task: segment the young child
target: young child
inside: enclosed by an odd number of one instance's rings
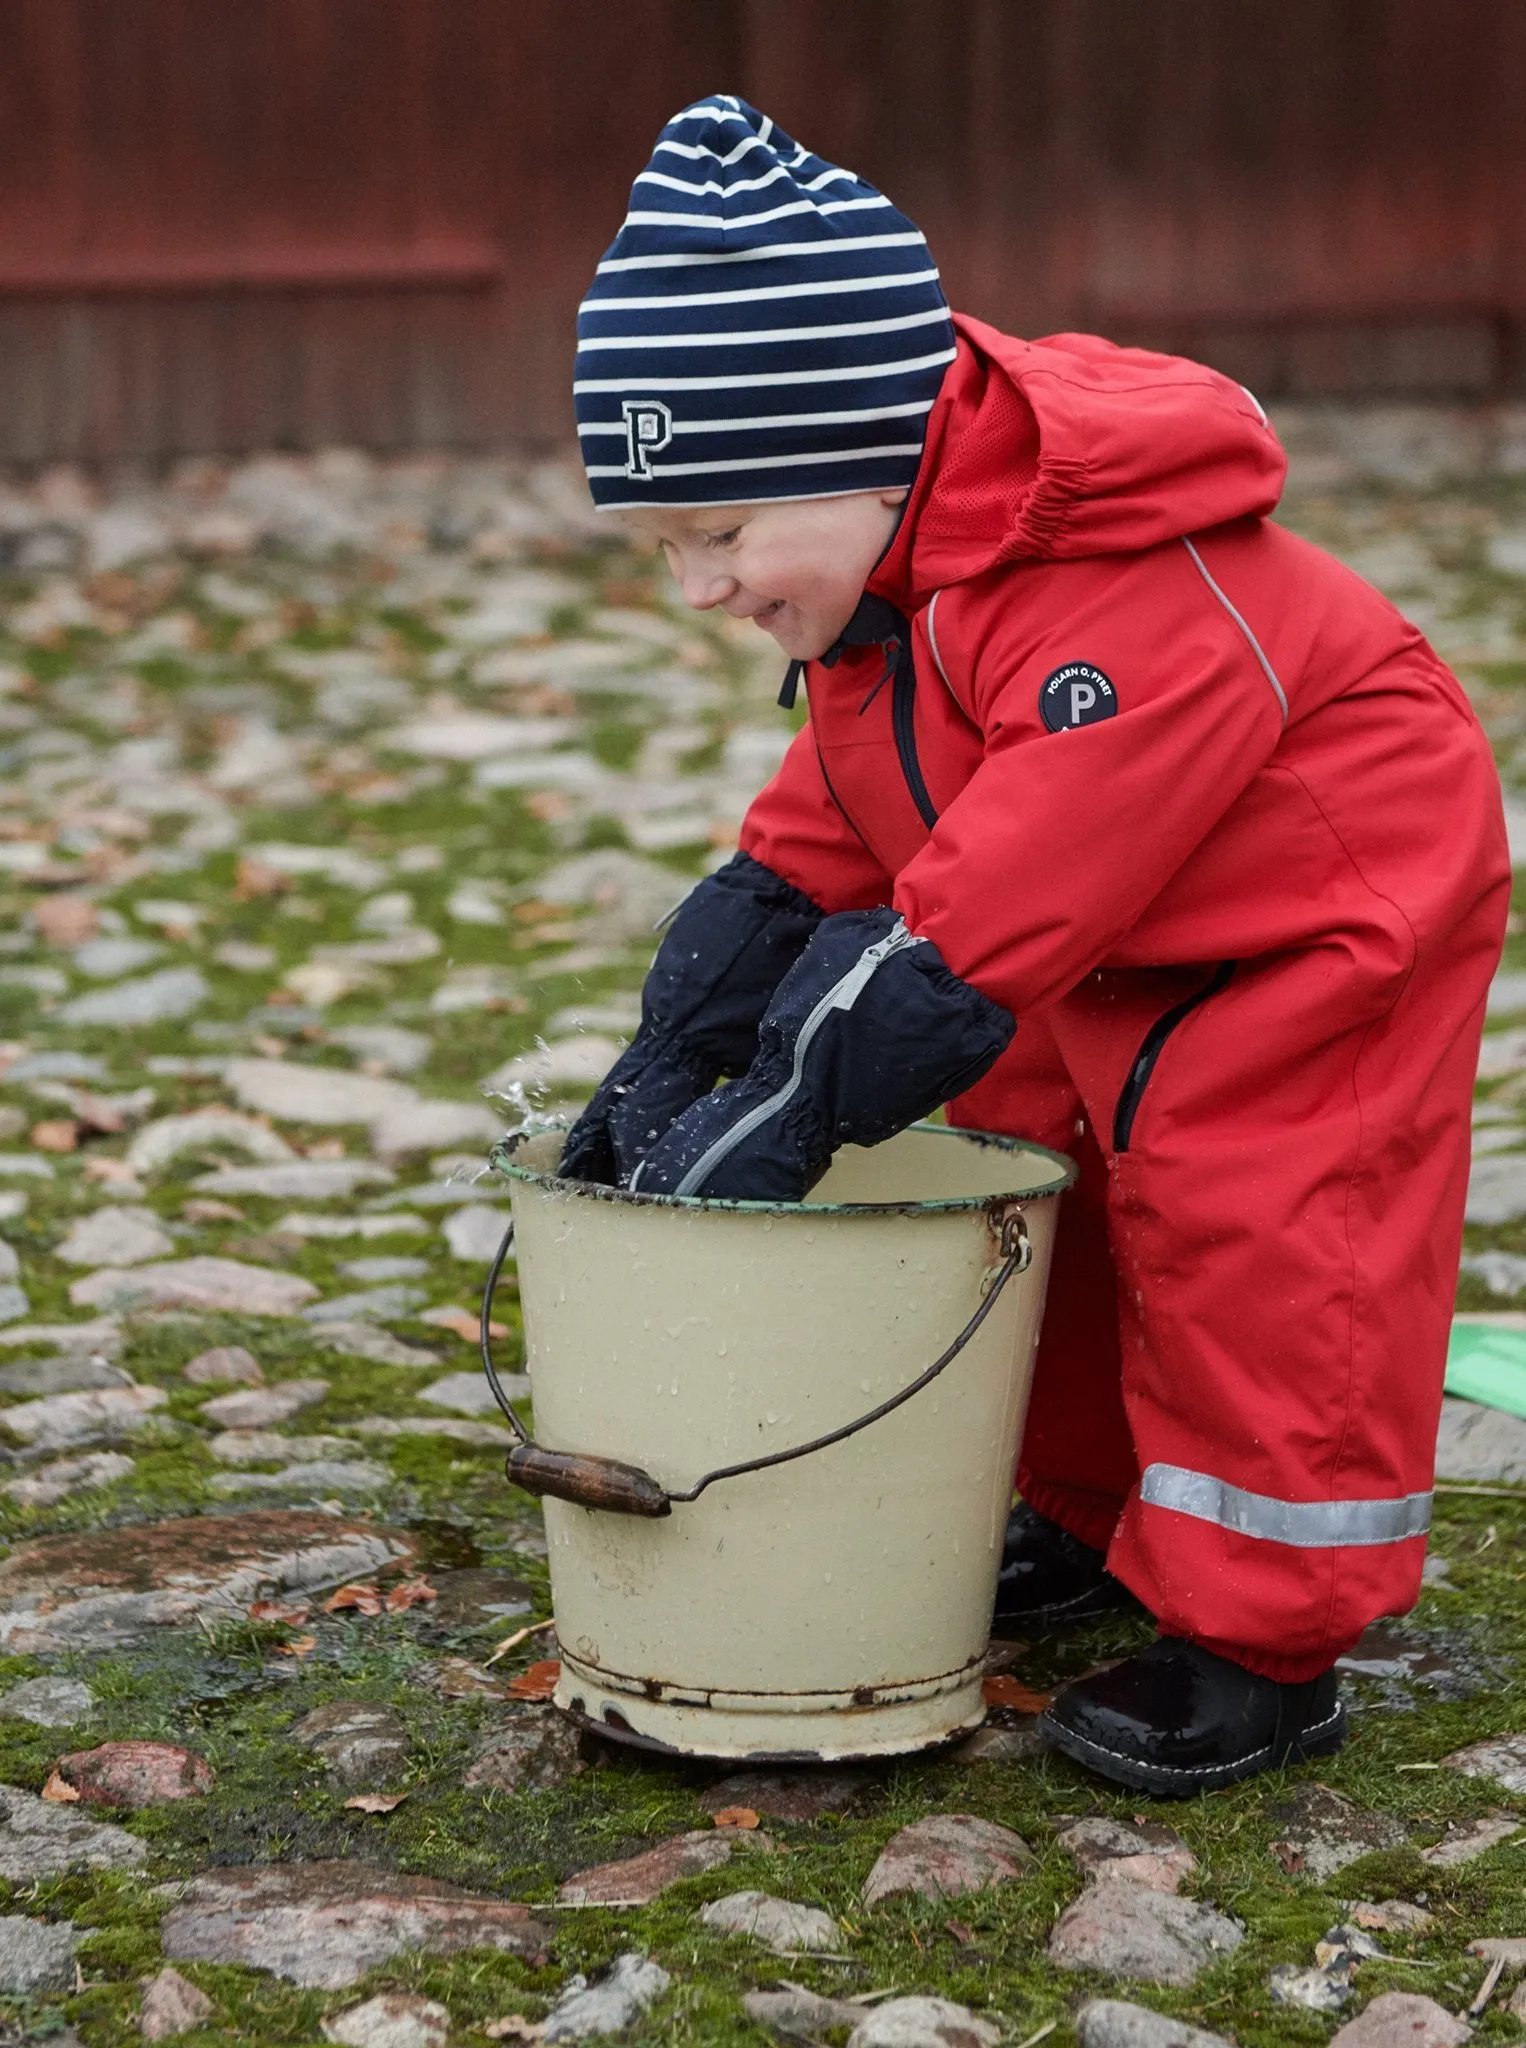
[[[1051,1743],[1113,1781],[1158,1793],[1193,1793],[1339,1747],[1345,1728],[1332,1665],[1374,1617],[1408,1610],[1419,1589],[1468,1160],[1471,1092],[1487,988],[1501,947],[1510,879],[1494,765],[1462,690],[1416,630],[1354,573],[1270,522],[1286,463],[1255,398],[1211,369],[1073,334],[1030,344],[948,311],[923,238],[872,186],[808,153],[740,99],[717,95],[667,125],[580,313],[575,396],[593,497],[662,545],[689,604],[755,620],[792,659],[784,700],[804,681],[811,719],[746,817],[739,854],[688,898],[651,968],[640,1032],[572,1132],[564,1171],[656,1192],[803,1199],[839,1144],[876,1142],[947,1101],[954,1123],[1027,1137],[1073,1154],[1082,1178],[1065,1203],[998,1602],[1006,1621],[1048,1626],[1138,1600],[1160,1626],[1150,1648],[1062,1692],[1042,1723]]]

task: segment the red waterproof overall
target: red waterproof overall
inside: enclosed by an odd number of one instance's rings
[[[1280,1680],[1324,1670],[1374,1617],[1412,1606],[1420,1579],[1468,1161],[1471,1089],[1487,988],[1502,940],[1510,878],[1497,781],[1487,745],[1460,687],[1414,628],[1354,573],[1266,520],[1280,491],[1284,458],[1252,397],[1216,372],[1075,335],[1030,345],[961,319],[959,352],[931,418],[926,457],[897,540],[868,586],[909,620],[916,673],[890,689],[878,647],[807,670],[811,721],[746,819],[742,847],[832,911],[892,901],[954,970],[1019,1018],[1010,1052],[950,1113],[963,1124],[1032,1137],[1080,1158],[1082,1183],[1066,1200],[1019,1476],[1023,1497],[1108,1558],[1163,1626]]]

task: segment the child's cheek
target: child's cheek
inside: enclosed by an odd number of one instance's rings
[[[770,587],[770,577],[773,572],[772,551],[764,545],[739,549],[733,563],[733,570],[744,590],[758,594],[771,596],[775,594]]]

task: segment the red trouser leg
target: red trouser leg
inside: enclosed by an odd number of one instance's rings
[[[1468,1163],[1470,1102],[1490,945],[1477,933],[1460,935],[1452,958],[1421,958],[1406,974],[1360,976],[1346,942],[1246,966],[1180,1023],[1162,1047],[1127,1138],[1112,1156],[1111,1232],[1118,1269],[1124,1400],[1141,1475],[1109,1551],[1109,1566],[1151,1608],[1165,1633],[1189,1637],[1275,1679],[1303,1680],[1326,1668],[1377,1615],[1406,1611],[1418,1594]],[[1117,1099],[1160,993],[1150,974],[1096,976],[1064,1004],[1055,1032],[1094,1118]]]
[[[1139,1475],[1120,1387],[1117,1304],[1113,1263],[1108,1243],[1106,1163],[1082,1111],[1080,1096],[1043,1017],[1024,1018],[1010,1050],[980,1085],[950,1105],[950,1120],[968,1127],[1011,1131],[1072,1156],[1081,1168],[1079,1181],[1063,1198],[1017,1478],[1023,1499],[1085,1543],[1105,1550]]]
[[[1129,1493],[1107,1559],[1170,1634],[1185,1636],[1273,1678],[1298,1682],[1322,1672],[1378,1615],[1407,1611],[1418,1594],[1468,1167],[1472,1089],[1485,999],[1503,935],[1510,874],[1492,762],[1459,699],[1426,673],[1398,724],[1357,697],[1320,715],[1350,757],[1349,775],[1324,773],[1314,731],[1288,736],[1286,778],[1307,797],[1304,819],[1265,855],[1278,872],[1264,902],[1264,946],[1194,1008],[1213,970],[1122,968],[1094,972],[1037,1020],[1023,1019],[1012,1051],[958,1107],[961,1121],[1077,1150],[1076,1105],[1108,1155],[1107,1240],[1089,1177],[1064,1219],[1023,1462],[1025,1490],[1076,1535],[1098,1541],[1118,1494]],[[1287,894],[1302,858],[1319,881],[1293,920]],[[1182,937],[1201,947],[1214,929],[1212,904],[1180,923]],[[1227,929],[1243,936],[1260,878],[1253,870]],[[1102,1305],[1117,1302],[1117,1349],[1097,1337]]]

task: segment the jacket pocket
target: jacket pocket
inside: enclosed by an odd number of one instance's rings
[[[1129,1151],[1136,1118],[1142,1099],[1162,1052],[1171,1036],[1192,1012],[1226,987],[1236,971],[1238,962],[1229,960],[1221,963],[1202,987],[1164,1012],[1149,1028],[1136,1054],[1116,1103],[1113,1122],[1112,1147],[1115,1154]]]

